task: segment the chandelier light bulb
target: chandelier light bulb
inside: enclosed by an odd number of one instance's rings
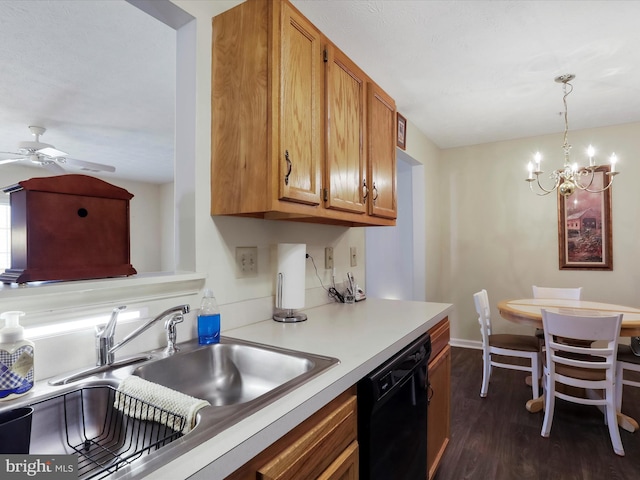
[[[587,155],[589,159],[589,166],[595,166],[595,159],[594,161],[595,150],[593,146],[591,145],[589,145],[587,149]]]

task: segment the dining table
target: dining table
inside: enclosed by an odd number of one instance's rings
[[[503,300],[498,303],[498,310],[502,318],[515,323],[527,325],[542,329],[542,309],[569,315],[602,315],[623,314],[620,336],[627,337],[640,336],[640,309],[633,307],[586,300],[560,299],[538,299],[525,299]],[[640,428],[636,420],[618,411],[618,425],[629,432],[634,432]],[[529,412],[538,412],[544,408],[544,396],[529,400],[526,407]]]

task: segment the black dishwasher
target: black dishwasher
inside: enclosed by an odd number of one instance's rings
[[[424,334],[360,381],[357,386],[358,398],[358,437],[360,449],[360,480],[421,480],[427,478],[427,391],[428,385],[427,366],[431,351],[431,342],[429,334]]]

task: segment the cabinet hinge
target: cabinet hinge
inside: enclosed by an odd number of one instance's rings
[[[328,61],[328,54],[326,49],[324,49],[323,52],[323,59],[326,64]]]
[[[323,189],[323,199],[326,203],[328,200],[328,191],[325,187],[325,189]]]

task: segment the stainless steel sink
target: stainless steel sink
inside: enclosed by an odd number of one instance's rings
[[[331,363],[331,359],[317,358],[306,354],[287,352],[268,347],[245,344],[223,339],[223,342],[180,353],[136,368],[132,373],[144,379],[210,402],[214,406],[241,404],[253,400],[290,382],[300,383],[315,370]]]
[[[28,405],[34,406],[30,454],[76,454],[79,459],[79,478],[129,478],[142,471],[146,475],[285,395],[333,365],[339,363],[338,359],[284,349],[223,337],[220,344],[205,346],[198,345],[196,340],[180,344],[180,352],[167,357],[162,349],[147,353],[151,359],[141,364],[118,365],[109,370],[67,379],[66,383],[50,385],[45,381],[39,383],[32,393],[17,400],[0,405],[0,412]],[[195,428],[185,435],[169,430],[151,434],[141,434],[140,422],[113,408],[115,390],[121,380],[132,374],[195,397],[208,400],[212,405],[199,410]],[[97,451],[109,450],[117,453],[112,460],[93,459],[93,448]],[[143,445],[134,451],[129,446],[134,441]],[[156,432],[155,427],[145,431]],[[109,470],[103,471],[105,465]]]

